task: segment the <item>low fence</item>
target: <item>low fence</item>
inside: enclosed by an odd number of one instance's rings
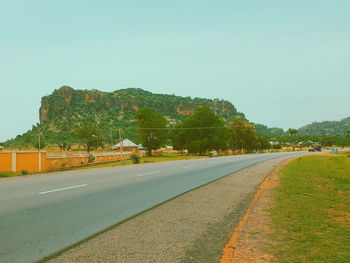
[[[63,168],[81,165],[89,163],[89,154],[85,152],[0,152],[0,172],[19,172],[23,171],[34,172],[41,172],[57,170]],[[89,153],[94,157],[93,163],[98,163],[130,159],[131,151],[125,152],[93,152]]]

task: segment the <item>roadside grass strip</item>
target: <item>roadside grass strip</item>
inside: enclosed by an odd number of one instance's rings
[[[20,173],[13,173],[7,172],[9,173],[5,172],[0,172],[0,178],[11,177],[19,176],[22,174]]]
[[[274,245],[268,249],[276,258],[276,262],[322,262],[333,263],[350,262],[350,158],[346,155],[339,156],[319,155],[300,157],[282,169],[280,184],[274,191],[274,203],[271,210],[272,224],[274,231],[272,238]]]
[[[165,156],[154,156],[152,157],[142,157],[140,163],[150,163],[163,162],[170,161],[185,160],[198,159],[205,158],[208,156],[169,156],[171,157]],[[89,169],[93,168],[112,167],[126,165],[133,165],[132,161],[128,160],[124,161],[122,161],[106,163],[103,163],[91,165],[87,167],[78,167],[74,169]]]

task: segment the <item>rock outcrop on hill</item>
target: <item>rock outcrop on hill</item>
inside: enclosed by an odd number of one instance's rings
[[[54,91],[51,95],[42,98],[40,110],[40,123],[43,124],[49,122],[60,122],[70,120],[79,123],[91,122],[104,125],[113,125],[125,121],[132,121],[135,113],[139,108],[149,107],[165,116],[170,122],[176,122],[183,119],[192,113],[194,109],[200,106],[208,106],[221,117],[227,120],[234,118],[238,116],[244,118],[243,114],[238,112],[232,103],[224,100],[214,99],[214,100],[199,98],[183,97],[172,95],[160,94],[156,94],[137,88],[132,88],[117,90],[113,92],[103,92],[96,90],[75,90],[69,86],[64,86]]]
[[[228,101],[216,99],[211,99],[184,97],[164,94],[157,94],[137,88],[120,89],[113,92],[104,92],[96,90],[76,90],[68,86],[64,86],[56,90],[51,94],[42,98],[39,113],[39,117],[40,123],[33,125],[32,129],[22,135],[19,135],[14,139],[7,141],[5,144],[11,147],[24,147],[32,145],[37,139],[40,132],[43,141],[49,144],[68,143],[73,143],[77,140],[72,134],[76,128],[85,125],[92,125],[97,127],[100,132],[100,137],[112,143],[119,140],[118,133],[118,128],[123,127],[124,137],[137,141],[135,114],[140,108],[148,107],[163,115],[169,121],[170,125],[174,124],[188,117],[198,106],[207,106],[227,122],[236,118],[245,119],[244,114],[237,111],[233,104]]]

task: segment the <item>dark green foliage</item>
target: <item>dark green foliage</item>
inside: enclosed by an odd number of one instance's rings
[[[294,136],[294,135],[298,134],[298,130],[296,129],[289,128],[287,131],[287,132],[290,136]]]
[[[74,134],[67,132],[66,133],[62,132],[63,133],[56,133],[52,134],[52,137],[51,137],[53,140],[61,150],[70,150],[71,146],[74,142]]]
[[[263,137],[256,137],[255,144],[255,149],[259,151],[265,150],[267,149],[271,149],[272,147],[272,146],[269,141],[269,138]]]
[[[167,132],[166,128],[167,122],[165,118],[160,114],[156,112],[149,108],[143,108],[138,111],[135,115],[137,122],[138,134],[142,144],[148,151],[149,155],[152,155],[152,150],[158,149],[165,144],[167,137]]]
[[[187,149],[191,153],[196,153],[202,155],[210,150],[216,150],[227,149],[227,145],[228,131],[224,124],[224,121],[216,115],[207,107],[200,107],[195,110],[193,115],[189,117],[175,127],[178,128],[174,131],[172,136],[174,149],[180,150]]]
[[[94,155],[90,154],[89,153],[88,160],[89,164],[90,163],[94,162],[95,158]]]
[[[260,124],[254,124],[254,126],[256,133],[257,136],[267,137],[271,138],[275,138],[282,137],[285,133],[283,129],[279,128],[270,128],[264,125]]]
[[[28,175],[30,173],[26,170],[21,170],[21,174],[24,175]]]
[[[230,148],[233,150],[239,150],[243,149],[246,150],[251,151],[255,148],[256,148],[257,143],[257,139],[254,128],[251,124],[245,121],[241,120],[234,120],[229,127],[230,133]],[[265,145],[263,144],[259,144],[259,148]]]
[[[79,128],[75,130],[75,136],[86,146],[87,150],[87,152],[89,152],[91,148],[96,146],[97,149],[98,145],[98,139],[100,135],[100,134],[99,130],[95,127],[86,125]]]
[[[133,153],[130,157],[130,158],[134,164],[139,164],[140,163],[140,159],[141,159],[138,155],[134,154]]]
[[[307,125],[303,127],[298,130],[300,135],[324,136],[343,136],[347,134],[350,130],[350,117],[343,119],[340,121],[331,121],[315,122],[311,124]]]
[[[295,136],[298,134],[298,130],[296,129],[289,128],[287,131],[287,132],[291,138],[289,138],[289,142],[291,143],[293,147],[293,151],[295,150],[296,144],[298,141],[297,142],[298,138]]]

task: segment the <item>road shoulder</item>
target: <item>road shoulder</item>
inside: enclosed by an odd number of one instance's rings
[[[257,164],[186,193],[145,212],[94,237],[76,246],[49,260],[50,263],[61,262],[173,262],[217,262],[222,254],[222,249],[229,238],[233,229],[244,214],[250,202],[261,183],[270,172],[283,161],[291,157],[284,157]]]
[[[266,178],[262,183],[254,196],[244,216],[232,232],[230,239],[225,246],[223,255],[220,259],[220,263],[246,263],[250,262],[259,263],[268,263],[273,261],[273,255],[269,254],[265,247],[273,245],[273,241],[266,237],[272,234],[271,217],[268,210],[271,209],[273,194],[273,189],[278,186],[279,178],[279,174],[282,168],[295,158],[291,158],[280,163]]]

